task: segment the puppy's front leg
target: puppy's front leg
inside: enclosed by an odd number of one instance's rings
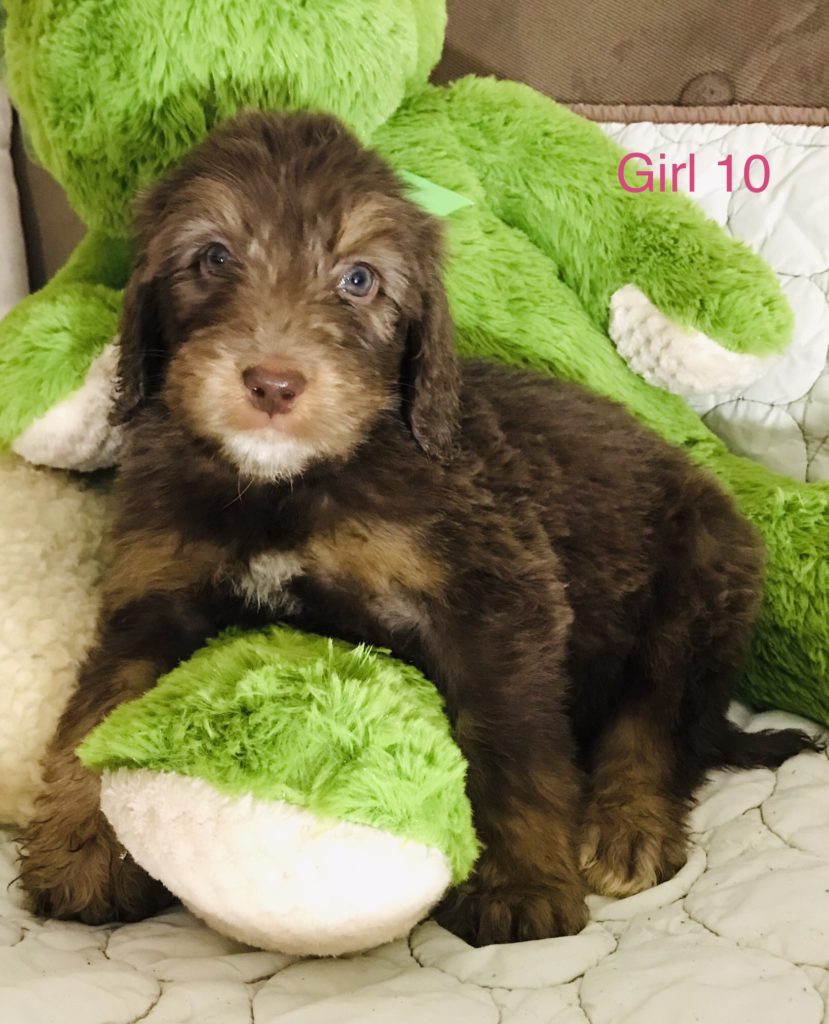
[[[439,922],[474,945],[525,940],[577,933],[587,923],[586,888],[579,872],[577,851],[584,785],[574,759],[573,742],[562,702],[565,687],[562,650],[549,610],[531,603],[513,618],[501,612],[490,618],[480,606],[464,621],[455,621],[436,647],[444,652],[434,676],[443,679],[457,740],[469,763],[467,786],[483,851],[472,879],[452,891],[435,914]],[[487,627],[488,636],[481,636],[480,625]],[[509,624],[511,635],[500,635]]]
[[[193,652],[207,634],[206,617],[194,614],[177,595],[150,595],[102,616],[99,643],[91,652],[80,674],[79,683],[63,714],[44,762],[44,787],[37,799],[34,818],[22,837],[20,880],[37,914],[65,918],[77,918],[88,923],[140,919],[171,903],[172,897],[122,850],[99,807],[99,778],[80,762],[73,751],[87,733],[121,702],[141,696],[164,673]]]

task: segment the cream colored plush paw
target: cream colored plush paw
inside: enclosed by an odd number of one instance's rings
[[[681,396],[715,393],[728,393],[746,387],[766,374],[777,356],[763,358],[729,351],[703,333],[677,324],[660,311],[637,286],[629,284],[617,290],[610,300],[609,334],[617,349],[632,371],[650,383]]]
[[[114,399],[118,351],[117,341],[111,341],[91,364],[83,384],[74,392],[32,423],[12,444],[13,451],[32,464],[54,468],[88,472],[113,466],[118,460],[122,439],[122,429],[110,425],[109,418]]]

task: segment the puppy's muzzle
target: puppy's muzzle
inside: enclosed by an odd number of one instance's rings
[[[298,396],[306,389],[307,381],[303,374],[295,369],[260,365],[247,368],[242,375],[244,385],[247,391],[248,399],[253,407],[266,413],[269,417],[290,412]]]

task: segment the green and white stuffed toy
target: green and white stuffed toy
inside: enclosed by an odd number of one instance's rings
[[[418,671],[384,654],[280,627],[265,632],[222,636],[171,673],[143,698],[120,707],[81,744],[80,759],[102,773],[101,804],[118,837],[136,861],[213,927],[247,943],[287,953],[339,954],[372,947],[403,935],[427,913],[451,884],[461,882],[470,872],[479,851],[464,787],[466,764],[452,739],[440,696]]]
[[[24,301],[0,325],[0,442],[37,464],[85,469],[116,463],[120,439],[109,423],[122,291],[130,269],[129,210],[137,192],[164,172],[215,124],[244,108],[317,108],[335,113],[394,165],[470,201],[448,216],[447,287],[461,353],[490,356],[582,382],[614,398],[716,475],[764,536],[769,551],[764,605],[744,686],[745,698],[829,721],[829,485],[797,483],[731,454],[677,394],[728,390],[761,375],[792,334],[792,314],[769,267],[677,194],[630,194],[616,177],[622,152],[593,125],[522,85],[473,76],[441,88],[427,82],[444,40],[444,0],[118,0],[7,0],[7,81],[37,157],[63,186],[89,231],[67,265],[43,290]],[[160,751],[200,685],[218,688],[201,707],[201,751],[181,775],[217,784],[207,769],[217,752],[211,720],[221,721],[219,693],[245,692],[245,662],[211,645],[170,679],[169,699],[152,694],[122,716],[147,708],[146,749]],[[237,640],[257,652],[253,662],[292,675],[278,633]],[[226,925],[268,946],[289,941],[273,918],[256,931],[253,921]],[[171,857],[163,829],[143,833],[161,869]],[[224,869],[251,882],[263,861],[236,857]],[[184,895],[187,876],[206,869],[206,846],[171,884]],[[294,705],[283,694],[266,705],[276,730]],[[190,902],[217,923],[229,910],[225,900],[218,911],[193,894]],[[397,801],[393,784],[374,792],[376,808]],[[100,738],[86,749],[98,765],[119,764],[103,756]],[[389,711],[390,729],[406,729],[403,705]],[[311,774],[296,789],[301,806],[317,784]],[[462,877],[451,845],[441,840],[435,846]],[[409,679],[404,667],[381,658],[385,673]],[[393,826],[388,834],[423,840],[421,833]],[[426,885],[418,899],[423,910],[435,895]],[[195,836],[199,810],[192,804],[189,832]],[[343,863],[342,888],[349,887],[349,866]],[[156,755],[147,767],[168,771]],[[265,795],[286,799],[279,785]],[[213,835],[222,831],[219,804]],[[303,689],[290,700],[312,700]]]

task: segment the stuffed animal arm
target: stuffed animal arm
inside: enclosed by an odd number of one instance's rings
[[[597,327],[608,334],[632,370],[650,382],[680,395],[729,391],[749,384],[767,373],[770,361],[790,343],[794,316],[770,267],[745,245],[730,237],[684,196],[668,193],[632,193],[621,187],[617,174],[623,151],[591,123],[520,83],[469,77],[449,86],[449,119],[462,126],[465,156],[484,186],[487,204],[503,221],[519,229],[555,262],[562,280],[573,290]]]
[[[129,272],[130,254],[126,243],[91,230],[59,273],[39,292],[28,297],[10,312],[0,326],[0,375],[2,394],[0,405],[0,446],[7,445],[30,462],[59,468],[92,471],[116,463],[121,433],[108,423],[113,400],[115,369],[117,364],[116,335],[122,300],[121,292]],[[31,376],[38,374],[36,385]]]
[[[82,761],[102,773],[101,805],[121,842],[136,861],[214,928],[249,944],[286,953],[331,955],[368,948],[404,935],[437,902],[449,885],[464,880],[479,853],[464,785],[466,763],[452,739],[440,694],[418,671],[378,652],[274,626],[262,632],[227,634],[209,644],[140,699],[117,708],[78,748]]]

